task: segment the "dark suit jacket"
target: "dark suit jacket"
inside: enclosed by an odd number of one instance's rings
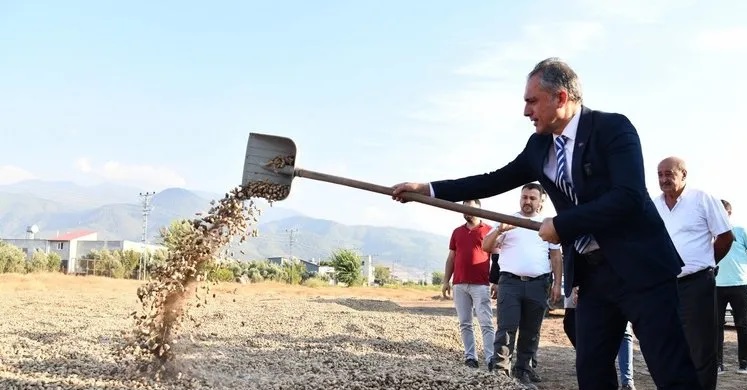
[[[573,286],[583,286],[585,262],[577,261],[573,243],[578,236],[588,233],[593,234],[612,269],[623,279],[625,284],[633,290],[642,289],[676,277],[684,265],[646,188],[644,174],[644,165],[639,137],[635,128],[624,115],[593,110],[582,106],[572,160],[572,177],[580,205],[574,205],[543,172],[553,140],[552,135],[533,134],[520,154],[504,167],[492,172],[458,179],[432,182],[435,197],[452,201],[487,198],[508,191],[537,180],[545,188],[557,212],[553,222],[562,244],[564,255],[565,295],[569,296]]]
[[[499,281],[500,275],[500,267],[498,263],[499,258],[499,254],[491,253],[491,262],[489,274],[489,282],[496,285]]]

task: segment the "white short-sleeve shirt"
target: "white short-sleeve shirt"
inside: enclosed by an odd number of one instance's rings
[[[697,189],[690,189],[686,187],[671,210],[666,204],[663,193],[655,199],[655,204],[665,224],[671,238],[680,256],[685,264],[679,276],[685,276],[709,267],[715,267],[713,242],[715,237],[732,229],[728,216],[720,200],[705,192]]]
[[[559,249],[560,245],[548,243],[541,238],[536,231],[519,227],[516,227],[503,233],[499,239],[502,243],[498,263],[502,272],[508,272],[520,276],[534,277],[551,272],[551,265],[549,257],[549,253],[550,249]],[[531,218],[525,216],[520,213],[514,213],[513,215],[521,218],[530,219],[540,222],[545,218],[539,215]],[[492,231],[498,228],[501,224],[497,224]]]

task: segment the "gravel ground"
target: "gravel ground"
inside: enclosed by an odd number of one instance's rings
[[[460,352],[454,348],[456,332],[452,318],[439,315],[412,315],[403,310],[392,309],[393,302],[287,296],[277,296],[254,289],[248,292],[216,289],[217,294],[206,307],[191,310],[200,325],[196,328],[185,323],[184,334],[193,336],[177,342],[177,364],[183,373],[181,378],[158,382],[138,372],[138,361],[117,358],[115,351],[123,332],[133,327],[128,314],[135,305],[137,283],[105,279],[45,276],[35,282],[30,276],[16,277],[14,281],[3,280],[0,333],[0,389],[180,389],[222,388],[251,389],[365,389],[464,389],[471,388],[520,389],[517,385],[505,382],[484,369],[472,370],[462,366]]]
[[[464,367],[457,323],[452,303],[433,300],[434,292],[381,289],[307,288],[268,284],[249,286],[226,284],[211,288],[216,294],[206,307],[191,310],[200,324],[197,328],[187,321],[177,348],[177,364],[183,373],[181,378],[158,382],[149,375],[139,372],[138,361],[118,358],[116,354],[123,331],[132,331],[133,323],[128,314],[137,307],[136,290],[143,283],[102,278],[43,275],[0,275],[0,389],[353,389],[520,389],[518,385],[504,382],[486,371],[484,364],[477,371]],[[539,372],[544,381],[537,384],[540,389],[564,390],[577,388],[573,368],[573,350],[567,345],[560,317],[545,320],[541,342]],[[635,351],[636,384],[639,389],[654,389],[640,353]],[[732,371],[719,377],[721,390],[744,389],[745,376]],[[731,330],[727,335],[726,356],[735,358],[735,336]],[[477,327],[478,352],[482,355],[480,331]]]

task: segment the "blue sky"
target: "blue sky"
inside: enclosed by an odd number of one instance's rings
[[[740,154],[747,144],[742,119],[747,81],[741,70],[747,58],[747,3],[734,1],[619,1],[519,2],[473,1],[467,6],[451,1],[359,1],[177,2],[23,1],[0,1],[0,184],[31,178],[89,183],[108,181],[156,191],[173,186],[220,192],[239,184],[249,131],[288,136],[298,144],[298,167],[384,184],[458,177],[500,168],[520,151],[533,128],[522,114],[525,75],[537,61],[552,55],[567,59],[581,76],[588,107],[626,114],[637,127],[643,142],[648,184],[652,195],[659,195],[655,172],[658,161],[669,155],[682,156],[689,164],[691,184],[733,201],[737,223],[747,211],[747,190],[741,184]],[[290,197],[281,204],[312,216],[348,223],[400,226],[446,234],[463,221],[459,214],[416,204],[401,205],[382,195],[296,178]],[[518,211],[517,190],[484,201],[484,207],[503,213]]]

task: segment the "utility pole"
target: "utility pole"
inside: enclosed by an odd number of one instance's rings
[[[152,210],[151,201],[154,194],[155,196],[155,192],[148,192],[142,193],[142,192],[138,194],[141,199],[142,205],[143,227],[142,225],[143,231],[141,239],[143,246],[141,254],[139,271],[139,279],[145,279],[146,274],[147,260],[147,250],[146,246],[148,239],[147,233],[148,223],[148,216]]]
[[[293,259],[293,246],[295,242],[295,239],[294,234],[299,230],[296,228],[292,228],[290,229],[286,229],[286,232],[289,232],[289,257],[292,262]]]
[[[423,276],[424,274],[423,286],[428,285],[428,261],[427,257],[424,257],[423,264]]]

